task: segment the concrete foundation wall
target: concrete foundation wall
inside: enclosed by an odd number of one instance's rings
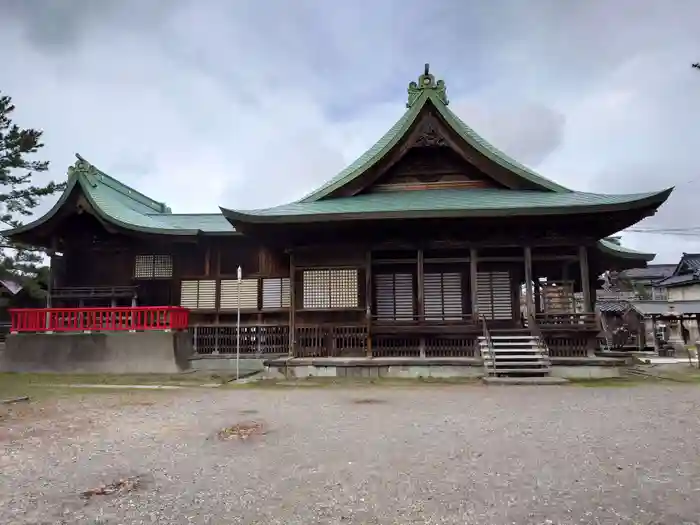
[[[193,351],[189,334],[185,332],[146,331],[142,332],[60,333],[47,334],[43,333],[12,334],[7,337],[4,351],[0,357],[0,371],[15,372],[94,373],[122,374],[139,373],[176,373],[189,368],[189,359]]]
[[[467,360],[462,364],[455,363],[443,364],[430,363],[420,364],[414,359],[404,364],[353,363],[329,363],[325,365],[320,359],[310,363],[302,362],[298,363],[292,362],[284,363],[276,362],[266,363],[264,376],[269,379],[286,379],[316,377],[365,378],[477,378],[485,376],[486,372],[483,367],[472,360]],[[609,363],[605,365],[597,364],[595,359],[589,364],[581,364],[566,366],[556,365],[551,367],[551,376],[569,379],[599,379],[620,377],[622,366],[613,366]],[[620,365],[625,364],[621,360]]]

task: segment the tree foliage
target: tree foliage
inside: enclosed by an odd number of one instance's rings
[[[18,227],[34,213],[42,198],[63,190],[66,185],[49,182],[43,185],[35,183],[35,174],[48,171],[49,161],[34,160],[34,155],[44,146],[41,140],[43,132],[35,129],[25,129],[12,122],[12,118],[15,108],[10,97],[0,92],[0,230]],[[17,245],[4,236],[0,237],[0,278],[13,278],[29,289],[34,296],[40,294],[40,282],[46,279],[45,260],[45,253],[33,247]]]

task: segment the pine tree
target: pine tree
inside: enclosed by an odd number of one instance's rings
[[[65,183],[59,184],[52,182],[42,186],[32,184],[33,174],[48,171],[49,162],[30,159],[43,145],[41,139],[43,132],[35,129],[23,129],[12,122],[12,114],[15,108],[10,97],[0,93],[0,230],[15,228],[23,224],[24,220],[31,216],[43,197],[50,196],[65,189]],[[46,278],[45,253],[33,247],[14,244],[3,235],[0,239],[0,278],[13,278],[18,281],[36,296],[41,294],[38,283]]]

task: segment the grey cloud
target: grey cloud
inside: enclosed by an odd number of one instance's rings
[[[566,122],[565,116],[550,108],[537,104],[525,104],[489,110],[473,103],[451,104],[452,109],[466,122],[482,136],[510,156],[527,165],[536,166],[542,162],[560,146],[563,140]]]
[[[487,2],[397,0],[341,2],[321,0],[227,2],[223,0],[0,0],[0,30],[11,49],[0,72],[0,87],[14,96],[23,123],[46,127],[46,153],[53,162],[52,176],[62,178],[75,150],[125,181],[183,211],[212,210],[219,206],[265,206],[294,198],[330,177],[378,138],[401,113],[407,85],[429,61],[435,74],[446,80],[453,107],[467,123],[505,152],[563,184],[587,191],[647,191],[693,178],[700,117],[700,73],[689,69],[689,63],[698,60],[700,5],[696,0],[674,0],[673,5],[655,0],[494,0]],[[659,225],[687,224],[700,187],[689,183],[652,221]],[[665,243],[663,258],[689,248],[687,238]],[[206,185],[193,193],[193,185]]]

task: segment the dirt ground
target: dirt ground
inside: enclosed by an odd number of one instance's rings
[[[87,389],[41,396],[36,401],[5,406],[0,413],[0,524],[235,524],[406,524],[410,523],[551,524],[682,524],[700,521],[700,410],[700,385],[664,384],[613,386],[490,387],[478,385],[438,385],[242,388],[187,388],[183,390],[96,392]]]

